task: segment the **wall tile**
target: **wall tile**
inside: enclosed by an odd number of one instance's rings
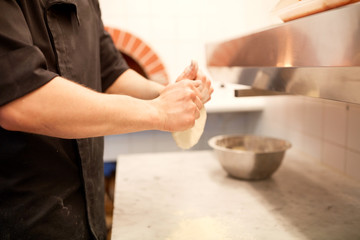
[[[287,140],[291,142],[294,148],[301,149],[303,145],[303,136],[301,132],[303,124],[303,98],[296,96],[273,96],[266,99],[266,107],[264,112],[261,118],[260,124],[257,130],[261,135],[265,135],[283,139]]]
[[[116,160],[117,156],[120,154],[125,154],[129,153],[129,135],[127,134],[124,134],[120,135],[116,135],[106,136],[104,139],[104,160],[107,161],[112,161]]]
[[[317,138],[312,136],[306,135],[304,135],[303,138],[303,146],[302,150],[307,154],[309,155],[318,161],[321,161],[322,153],[322,145],[323,143],[321,138]]]
[[[205,39],[205,43],[208,42],[214,42],[221,41],[228,38],[229,35],[234,35],[234,33],[229,33],[230,30],[228,28],[224,28],[225,24],[219,15],[214,14],[216,15],[209,15],[204,19],[201,20],[200,25],[200,29],[202,37]],[[221,32],[221,34],[218,33]]]
[[[201,17],[202,12],[204,11],[204,3],[206,3],[206,0],[183,0],[181,1],[173,1],[172,4],[175,8],[177,11],[176,16],[179,17],[192,17],[197,16]]]
[[[175,21],[172,20],[174,19],[169,19],[169,17],[160,15],[161,16],[155,16],[147,20],[150,24],[152,30],[151,31],[151,41],[157,41],[162,40],[160,41],[166,42],[170,41],[170,43],[173,43],[173,41],[177,40],[177,34],[176,25]]]
[[[155,131],[144,131],[142,132],[130,133],[129,136],[129,153],[140,153],[155,152],[155,146],[154,137]]]
[[[228,0],[225,2],[218,0],[188,0],[178,1],[156,0],[136,0],[138,1],[126,0],[121,1],[113,0],[100,0],[104,24],[119,28],[130,32],[140,37],[151,46],[154,45],[153,41],[157,41],[161,38],[171,40],[168,35],[162,34],[158,34],[163,28],[170,29],[166,26],[175,26],[173,29],[179,28],[174,40],[173,50],[184,49],[188,57],[180,57],[179,61],[183,63],[192,58],[198,59],[201,62],[205,62],[205,55],[203,50],[199,51],[186,51],[190,46],[180,46],[182,37],[186,42],[190,39],[195,48],[204,47],[206,43],[217,41],[222,41],[250,32],[257,30],[260,26],[263,27],[278,23],[280,21],[274,21],[270,18],[271,14],[270,10],[277,2],[277,0],[268,0],[244,1]],[[174,77],[178,68],[174,67],[169,74]],[[172,65],[171,58],[165,60],[165,65]],[[153,18],[164,19],[164,21],[160,22],[156,20],[152,21]],[[172,35],[172,31],[169,31],[169,35]],[[173,56],[177,59],[179,56]]]
[[[360,181],[360,153],[349,151],[347,151],[346,168],[346,174],[351,177],[358,181]]]
[[[288,96],[285,107],[287,122],[288,127],[292,129],[292,130],[301,131],[303,130],[304,120],[304,100],[302,97],[298,96]]]
[[[295,138],[299,136],[300,135],[295,136],[295,135],[290,134],[290,132],[284,125],[273,122],[272,123],[268,121],[261,121],[259,125],[256,130],[256,134],[258,135],[283,139],[291,142],[292,146],[298,148],[299,148],[299,144],[295,143]]]
[[[228,113],[222,114],[223,119],[223,123],[224,134],[240,134],[244,133],[245,129],[244,128],[245,121],[245,117],[243,113],[238,113],[234,112],[236,113]]]
[[[300,150],[304,149],[304,136],[301,132],[292,130],[290,129],[286,129],[285,127],[285,131],[283,131],[287,134],[283,136],[284,139],[290,141],[290,142],[292,145],[292,147],[297,149]]]
[[[347,116],[346,103],[341,103],[328,101],[324,103],[324,139],[341,145],[344,146],[346,145],[346,134],[347,124]]]
[[[169,17],[170,18],[179,14],[179,12],[176,5],[175,5],[173,1],[161,0],[152,0],[150,6],[148,10],[150,11],[152,16],[160,16],[160,15]],[[132,1],[136,3],[139,1]],[[130,1],[132,0],[127,0]]]
[[[286,123],[287,117],[286,111],[285,109],[288,96],[267,96],[269,97],[265,97],[265,102],[266,106],[263,112],[262,116],[264,120],[270,122],[270,123],[274,122],[284,124]]]
[[[150,12],[149,10],[151,6],[151,4],[150,0],[139,0],[135,1],[119,1],[120,8],[122,8],[126,9],[127,15],[136,16],[140,16],[144,17],[145,16],[150,17]]]
[[[178,17],[175,19],[175,23],[176,21],[175,27],[177,34],[176,36],[178,41],[192,41],[193,44],[197,42],[201,42],[200,24],[200,20],[198,15],[194,15],[196,16],[188,17]]]
[[[263,112],[261,111],[257,112],[252,112],[244,113],[244,119],[245,117],[244,124],[244,133],[252,134],[256,134],[258,130],[258,128],[261,122],[261,120],[263,116]]]
[[[140,38],[146,43],[151,46],[152,44],[151,40],[152,38],[152,32],[150,27],[150,23],[147,17],[144,17],[132,16],[127,18],[128,21],[127,22],[126,29],[124,29]]]
[[[179,151],[180,149],[176,144],[173,138],[171,133],[169,132],[154,131],[154,139],[152,140],[154,143],[154,151],[157,152],[164,152]]]
[[[360,152],[360,107],[355,105],[351,105],[349,106],[348,125],[347,139],[348,141],[348,147],[357,151]]]
[[[100,6],[102,14],[102,18],[104,23],[109,24],[109,19],[111,19],[114,21],[110,21],[111,23],[120,22],[127,18],[129,12],[127,10],[125,5],[126,3],[125,1],[111,0],[100,0]]]
[[[203,48],[204,46],[199,44],[199,45],[192,43],[192,41],[182,41],[177,43],[178,48],[177,49],[177,58],[178,56],[177,63],[177,68],[182,70],[185,67],[191,62],[191,58],[197,60],[199,55],[203,54],[204,53]]]
[[[304,120],[303,131],[308,135],[320,138],[323,136],[323,102],[320,100],[310,98],[306,98],[304,102]]]
[[[329,142],[324,142],[323,144],[322,159],[322,163],[329,166],[334,169],[343,173],[345,173],[345,148],[341,147],[338,145],[333,144]]]
[[[222,135],[226,133],[224,132],[225,128],[223,118],[223,114],[209,113],[211,114],[207,114],[207,119],[204,131],[202,136],[200,140],[201,141],[197,147],[201,147],[203,149],[210,149],[209,145],[208,147],[207,141],[211,138],[218,135]]]

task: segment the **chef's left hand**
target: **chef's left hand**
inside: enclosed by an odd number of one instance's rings
[[[208,102],[211,98],[211,94],[212,94],[214,90],[212,86],[211,87],[211,82],[209,78],[199,69],[198,64],[197,62],[193,60],[189,66],[185,68],[185,70],[180,75],[177,79],[176,82],[186,79],[195,80],[201,80],[201,84],[198,88],[201,93],[201,99],[203,103],[204,103]]]

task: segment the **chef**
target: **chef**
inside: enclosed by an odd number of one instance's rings
[[[54,239],[106,239],[106,230],[104,218],[103,159],[103,136],[107,135],[154,129],[165,131],[181,131],[193,126],[205,102],[209,100],[213,90],[209,80],[194,66],[187,68],[175,82],[165,87],[144,78],[129,68],[104,29],[97,0],[2,0],[0,6],[0,239]]]

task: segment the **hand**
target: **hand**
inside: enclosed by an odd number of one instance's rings
[[[211,87],[211,82],[204,73],[200,70],[196,61],[192,61],[191,63],[177,79],[176,82],[178,82],[185,79],[195,80],[199,80],[201,81],[201,85],[199,86],[199,90],[201,93],[201,101],[204,103],[208,102],[211,98],[211,94],[212,94],[214,90],[212,86]]]
[[[191,127],[195,124],[195,120],[200,117],[200,109],[204,106],[201,100],[201,94],[198,88],[201,84],[201,81],[185,80],[168,85],[161,93],[159,97],[153,100],[152,101],[157,109],[162,123],[159,130],[170,131],[172,132],[177,131],[182,131],[187,129]]]
[[[186,79],[195,80],[197,78],[198,70],[199,72],[198,63],[196,61],[192,60],[190,65],[185,68],[184,70],[176,80],[176,82]]]

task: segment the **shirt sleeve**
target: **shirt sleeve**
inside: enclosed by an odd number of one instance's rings
[[[103,37],[102,35],[100,46],[101,54],[101,69],[102,85],[102,89],[105,91],[122,73],[126,71],[129,67],[122,55],[115,47],[111,37],[104,29]]]
[[[1,11],[0,18],[0,106],[19,98],[36,89],[42,86],[59,74],[47,70],[47,65],[45,57],[39,48],[33,45],[32,38],[26,22],[21,10],[15,0],[9,1],[0,1],[0,7]]]
[[[111,37],[110,34],[105,31],[103,23],[101,19],[101,13],[98,1],[96,1],[97,8],[100,21],[100,27],[101,31],[100,38],[100,54],[101,68],[102,88],[104,92],[122,73],[126,71],[129,67],[122,55],[119,51],[115,46]]]

